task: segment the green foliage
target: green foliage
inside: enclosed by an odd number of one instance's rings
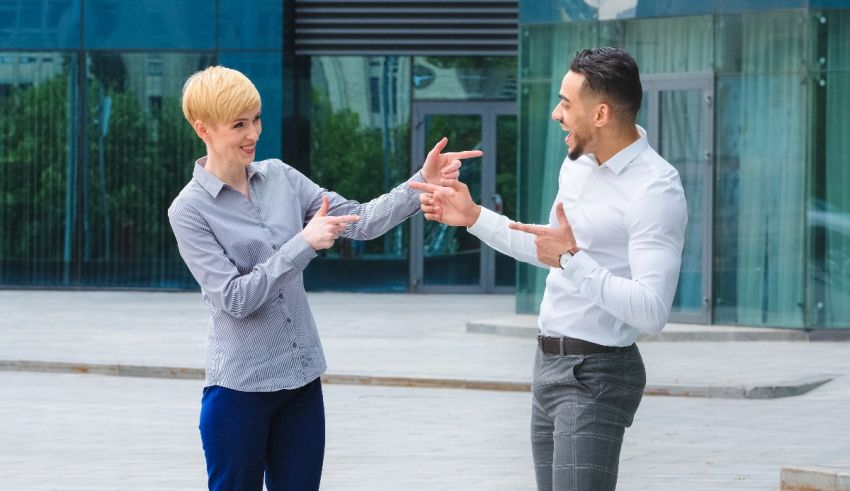
[[[60,260],[63,250],[66,168],[69,148],[66,143],[69,105],[67,76],[57,76],[34,87],[13,89],[10,95],[0,101],[3,116],[0,119],[0,195],[3,199],[3,205],[0,209],[0,257],[9,260],[24,260],[30,257]]]
[[[64,254],[66,219],[73,214],[67,205],[81,205],[77,212],[81,222],[72,224],[83,229],[82,245],[72,236],[72,246],[86,248],[85,261],[89,264],[102,263],[117,264],[122,261],[157,263],[178,257],[166,215],[167,206],[191,176],[193,159],[203,155],[204,147],[184,120],[177,99],[162,100],[163,109],[152,114],[141,106],[139,96],[132,92],[104,88],[97,79],[88,81],[86,123],[85,179],[77,183],[77,193],[67,202],[69,162],[73,158],[68,126],[72,122],[69,77],[66,72],[32,87],[13,89],[10,95],[0,100],[3,115],[0,119],[0,255],[3,260],[37,264],[42,261],[61,262]],[[107,135],[101,140],[100,111],[106,95],[113,101]]]
[[[349,199],[365,202],[377,197],[408,178],[409,164],[409,124],[399,125],[388,130],[388,134],[384,135],[381,129],[367,126],[356,112],[347,108],[334,110],[327,95],[315,89],[311,95],[312,101],[310,154],[312,178],[316,183]],[[392,237],[390,233],[383,238],[367,242],[366,253],[395,253]],[[341,253],[336,246],[329,254]]]
[[[380,130],[361,126],[359,115],[350,109],[333,110],[327,96],[317,91],[312,91],[313,109],[311,121],[311,145],[310,152],[313,180],[320,185],[349,199],[367,201],[381,194],[383,178],[381,134]]]
[[[432,65],[440,68],[449,69],[458,69],[476,71],[483,73],[503,72],[512,73],[517,72],[516,57],[482,56],[458,56],[454,57],[442,56],[426,57],[427,62]]]
[[[90,120],[94,122],[89,131],[89,172],[90,239],[95,257],[126,260],[176,257],[176,251],[166,212],[171,201],[191,176],[193,160],[204,153],[203,145],[183,118],[177,99],[164,99],[161,110],[151,113],[141,107],[139,98],[135,93],[104,90],[95,82],[90,85],[89,99]],[[104,183],[101,177],[100,152],[100,107],[103,102],[101,95],[111,97],[112,105],[107,134],[102,141]],[[104,214],[103,204],[105,194],[109,215]],[[110,236],[104,238],[108,219]]]

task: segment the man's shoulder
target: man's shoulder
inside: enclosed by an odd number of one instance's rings
[[[681,187],[681,181],[679,173],[676,167],[655,151],[652,147],[648,147],[645,151],[640,154],[636,159],[638,165],[634,166],[635,170],[639,171],[643,178],[645,187],[654,184],[664,184],[671,185],[675,187]]]

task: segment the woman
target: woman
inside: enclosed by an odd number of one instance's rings
[[[327,368],[314,322],[303,286],[302,272],[318,250],[330,248],[339,236],[365,241],[383,234],[419,210],[419,193],[404,184],[363,205],[325,190],[293,168],[276,159],[253,161],[261,130],[259,93],[247,77],[235,70],[216,65],[192,75],[184,85],[182,105],[186,119],[206,145],[207,155],[196,162],[193,177],[173,202],[167,213],[182,257],[198,283],[211,314],[206,359],[206,377],[202,400],[200,427],[211,490],[261,490],[264,473],[268,490],[311,490],[319,487],[324,452],[325,426],[320,376]],[[457,178],[461,159],[481,156],[479,150],[440,154],[447,142],[444,138],[428,155],[423,166],[408,182],[430,182]]]

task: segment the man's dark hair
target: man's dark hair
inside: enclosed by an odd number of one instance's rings
[[[570,71],[584,75],[585,79],[583,90],[588,90],[593,94],[600,96],[615,107],[615,115],[619,113],[618,118],[622,121],[634,122],[641,105],[643,93],[637,63],[627,52],[620,48],[612,47],[603,47],[592,49],[584,49],[575,54],[570,64]]]

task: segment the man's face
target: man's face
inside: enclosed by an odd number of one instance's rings
[[[559,122],[563,130],[568,132],[565,142],[568,148],[568,156],[571,160],[575,160],[586,153],[592,153],[591,146],[593,142],[593,118],[591,113],[587,110],[586,103],[581,97],[585,76],[568,70],[562,82],[559,94],[559,102],[552,111],[552,119]]]
[[[214,153],[217,159],[223,163],[249,165],[254,159],[256,150],[255,146],[262,131],[259,108],[254,108],[246,111],[236,116],[234,120],[216,125],[207,126],[207,136],[206,141],[210,153]]]

